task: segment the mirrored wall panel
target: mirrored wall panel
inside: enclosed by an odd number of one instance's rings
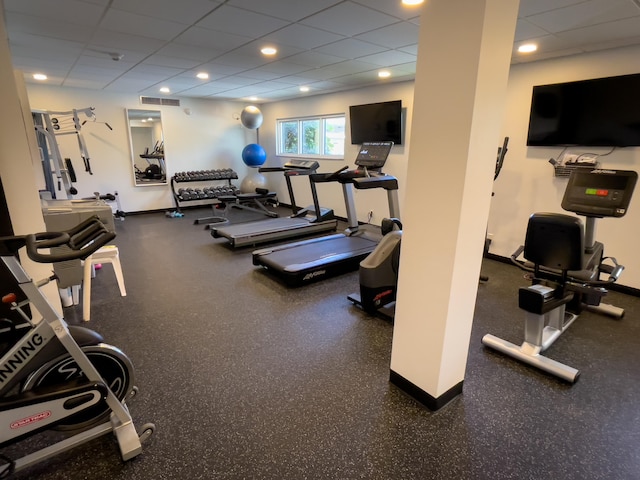
[[[126,109],[129,132],[135,186],[145,186],[163,184],[167,184],[167,178],[164,151],[164,141],[161,116],[161,111],[148,110]]]

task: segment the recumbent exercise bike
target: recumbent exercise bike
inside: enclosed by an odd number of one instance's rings
[[[524,342],[519,346],[489,334],[481,338],[484,345],[558,377],[570,383],[576,383],[580,373],[577,369],[541,355],[575,320],[584,308],[622,319],[624,309],[601,303],[601,298],[607,294],[606,286],[616,281],[624,269],[614,258],[604,258],[604,244],[595,241],[595,219],[605,217],[621,217],[626,214],[637,179],[637,173],[633,171],[591,170],[580,169],[572,171],[562,202],[563,209],[586,217],[586,229],[578,217],[554,213],[534,213],[529,219],[524,245],[519,247],[511,256],[512,261],[520,268],[532,274],[532,286],[519,288],[519,307],[525,311],[525,329]],[[609,274],[605,280],[600,279],[601,274]],[[518,260],[522,253],[526,261]]]
[[[126,461],[141,453],[141,443],[154,432],[155,426],[150,423],[143,425],[140,435],[136,430],[125,401],[135,395],[133,366],[124,353],[114,346],[105,344],[99,334],[86,328],[67,324],[39,289],[55,279],[55,275],[36,282],[29,277],[17,259],[17,252],[25,246],[29,258],[38,263],[49,263],[86,258],[115,237],[115,233],[108,231],[96,216],[67,231],[38,233],[22,236],[0,237],[0,258],[16,280],[26,299],[21,302],[15,292],[5,295],[1,301],[9,304],[22,320],[0,319],[0,343],[3,348],[0,360],[0,447],[7,447],[45,430],[56,430],[64,432],[65,438],[16,460],[0,454],[0,479],[113,431],[119,447],[122,459]],[[43,318],[35,323],[27,313],[29,303]],[[40,250],[54,247],[65,247],[53,253],[44,253]]]

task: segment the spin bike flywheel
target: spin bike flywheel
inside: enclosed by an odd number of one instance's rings
[[[134,376],[133,365],[125,354],[116,347],[101,343],[96,345],[84,346],[82,350],[103,378],[104,382],[121,402],[134,390]],[[65,354],[48,362],[30,374],[23,385],[22,391],[27,391],[37,387],[52,387],[80,381],[85,377],[75,361],[69,354]],[[83,430],[105,421],[111,413],[106,401],[94,406],[70,416],[54,427],[57,430],[67,431],[72,430]]]

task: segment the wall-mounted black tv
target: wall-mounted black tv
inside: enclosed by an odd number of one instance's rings
[[[350,106],[349,108],[350,118],[351,140],[351,144],[361,144],[365,142],[393,141],[395,145],[402,145],[402,105],[401,100]]]
[[[640,146],[640,74],[627,75],[548,85],[535,86],[533,90],[527,144],[529,146]]]

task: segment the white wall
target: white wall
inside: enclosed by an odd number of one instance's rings
[[[137,96],[28,84],[29,102],[33,110],[66,111],[94,106],[97,123],[88,122],[81,128],[90,156],[93,176],[85,172],[75,136],[58,137],[62,156],[71,158],[78,178],[75,186],[78,190],[77,198],[92,196],[95,191],[103,193],[117,191],[124,211],[132,212],[162,209],[171,209],[175,207],[169,185],[135,187],[125,109],[161,110],[165,142],[165,150],[168,178],[180,171],[226,168],[234,168],[241,178],[249,171],[240,158],[244,145],[255,141],[256,132],[245,128],[235,119],[245,105],[235,102],[181,98],[181,107],[140,105]],[[113,127],[112,131],[98,122],[107,122]]]
[[[401,213],[404,196],[402,186],[406,184],[406,170],[410,140],[411,108],[413,101],[413,82],[405,82],[327,95],[320,95],[286,101],[267,104],[260,106],[265,119],[259,132],[260,142],[268,154],[266,165],[281,165],[291,157],[284,156],[279,158],[275,156],[276,146],[275,142],[276,136],[275,128],[277,119],[313,115],[321,115],[343,113],[347,114],[345,152],[343,160],[320,160],[320,172],[332,172],[346,165],[353,169],[359,146],[351,144],[348,112],[350,105],[354,105],[395,100],[401,100],[403,107],[404,133],[403,144],[394,146],[383,171],[398,178],[400,189],[399,193]],[[366,221],[368,212],[373,211],[372,223],[379,225],[382,219],[389,216],[386,191],[381,189],[355,191],[355,198],[359,221]],[[340,185],[336,183],[318,184],[318,196],[322,206],[334,209],[337,215],[346,218],[346,210]],[[296,202],[301,206],[309,205],[312,201],[307,178],[293,179]],[[290,203],[283,176],[275,173],[266,175],[269,187],[277,192],[282,202]]]
[[[548,162],[550,158],[557,158],[563,148],[555,147],[527,147],[526,143],[532,88],[537,85],[635,73],[640,71],[637,60],[640,53],[640,47],[630,47],[539,62],[512,66],[508,89],[507,109],[502,133],[510,138],[509,148],[501,174],[494,184],[494,194],[489,221],[489,232],[493,234],[491,253],[509,257],[523,241],[528,217],[531,213],[544,211],[565,213],[560,206],[567,179],[554,177],[554,169]],[[640,231],[640,187],[638,185],[627,215],[619,219],[602,219],[597,221],[596,239],[605,244],[605,255],[616,257],[627,268],[618,283],[640,289],[640,264],[637,260],[637,236]],[[614,169],[627,169],[640,171],[640,148],[622,148],[600,158],[601,166]],[[574,147],[566,151],[578,153],[607,153],[611,148]]]
[[[502,136],[495,140],[497,149],[505,135],[510,137],[509,149],[501,174],[495,183],[488,228],[493,237],[491,253],[507,257],[522,243],[528,216],[535,211],[562,212],[560,204],[567,180],[553,177],[553,169],[547,160],[557,157],[562,148],[526,147],[526,139],[532,87],[536,85],[640,72],[637,63],[640,47],[629,47],[569,57],[512,66],[509,80],[507,106]],[[275,119],[309,115],[347,113],[350,105],[401,99],[405,110],[404,142],[402,146],[394,146],[384,171],[399,178],[401,213],[403,207],[413,99],[413,82],[402,82],[327,95],[321,95],[260,105],[265,120],[258,132],[244,128],[235,117],[246,104],[233,102],[181,99],[182,107],[162,107],[168,171],[169,176],[178,171],[231,167],[242,177],[250,171],[241,161],[241,151],[246,144],[255,142],[257,134],[268,155],[267,165],[282,165],[289,157],[275,157]],[[174,207],[168,186],[134,187],[126,128],[124,108],[141,108],[137,98],[116,94],[28,85],[32,109],[64,110],[94,106],[99,120],[109,122],[115,129],[111,132],[99,124],[86,126],[85,136],[92,159],[94,174],[91,178],[80,171],[77,187],[81,196],[89,196],[95,191],[119,191],[124,211],[139,211]],[[634,230],[640,229],[640,192],[636,192],[628,214],[621,219],[599,219],[596,238],[606,244],[605,253],[615,257],[627,268],[619,283],[640,289],[640,265],[636,260]],[[388,214],[386,194],[377,190],[356,192],[358,219],[365,222],[370,209],[374,212],[373,223],[378,224]],[[604,167],[640,170],[640,148],[624,148],[599,159]],[[323,206],[334,208],[338,216],[346,216],[341,188],[336,184],[318,185],[320,202]],[[329,172],[346,165],[353,167],[358,148],[346,141],[344,160],[321,160],[320,171]],[[297,203],[303,207],[311,202],[307,178],[293,179]],[[268,185],[285,204],[289,201],[283,177],[278,174],[267,174]],[[425,182],[424,209],[438,209],[438,202],[447,200],[429,198],[429,178]],[[70,149],[76,160],[73,165],[81,165],[75,145]],[[588,148],[592,152],[607,153],[608,148]],[[569,152],[584,153],[587,149],[573,148]],[[442,168],[447,168],[447,158],[442,158]],[[347,140],[350,134],[347,117]],[[437,223],[432,234],[437,235]]]
[[[536,85],[634,73],[640,71],[637,63],[640,47],[630,47],[569,57],[512,66],[509,79],[507,105],[502,136],[496,140],[496,150],[505,135],[510,137],[509,148],[500,176],[495,183],[488,229],[493,238],[490,252],[507,258],[523,241],[529,214],[540,211],[564,212],[560,206],[567,179],[554,177],[553,167],[548,163],[550,158],[557,158],[563,148],[527,147],[526,142],[532,88]],[[282,164],[287,158],[275,158],[275,119],[307,115],[348,112],[348,105],[401,99],[406,110],[405,142],[402,146],[394,148],[385,168],[386,172],[398,178],[400,187],[401,213],[404,198],[403,188],[406,184],[406,165],[410,140],[407,126],[411,124],[413,97],[413,83],[399,83],[336,94],[269,104],[261,107],[265,120],[260,130],[260,141],[270,155],[267,163]],[[636,235],[629,233],[640,228],[640,192],[636,192],[627,215],[620,219],[602,219],[597,222],[596,239],[605,243],[605,255],[615,256],[627,268],[620,280],[621,284],[640,289],[640,265],[636,259]],[[380,191],[356,192],[358,219],[365,222],[369,209],[374,211],[373,223],[377,224],[387,215],[386,196]],[[603,167],[640,171],[640,148],[623,148],[599,159]],[[321,205],[334,208],[338,215],[346,216],[341,191],[337,185],[320,185],[319,194]],[[347,141],[344,161],[325,160],[320,162],[322,171],[333,171],[345,164],[352,166],[358,149]],[[296,194],[299,204],[304,205],[311,202],[306,180],[298,179]],[[273,174],[268,177],[269,184],[285,202],[288,198],[283,180]],[[438,209],[438,203],[447,199],[431,199],[428,193],[429,179],[425,179],[424,209]],[[570,148],[567,152],[583,153],[587,152],[606,153],[611,148]],[[447,158],[442,158],[442,168],[447,168]],[[433,233],[437,236],[437,225],[433,225]]]

